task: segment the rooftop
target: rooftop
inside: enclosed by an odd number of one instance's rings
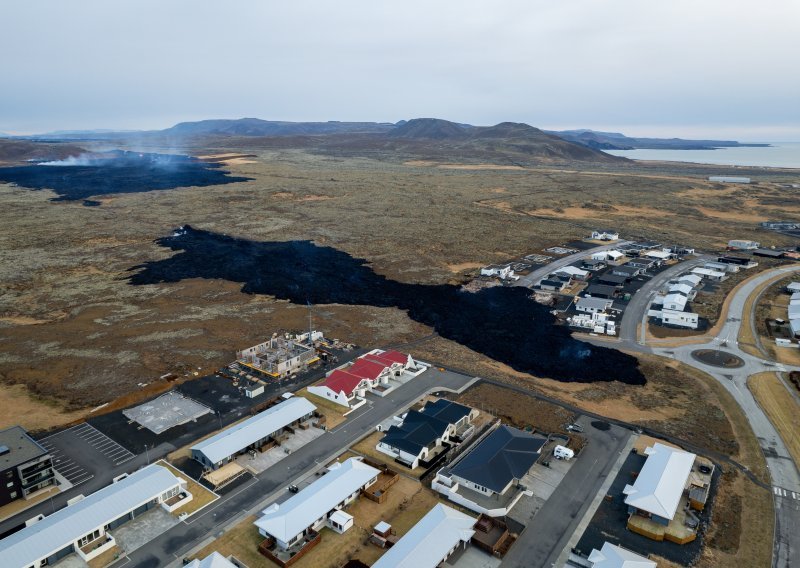
[[[85,535],[151,500],[179,484],[179,480],[166,468],[152,464],[78,501],[11,535],[0,541],[0,557],[4,566],[31,566],[39,560],[51,555]]]
[[[374,568],[435,568],[440,564],[453,548],[461,542],[468,542],[474,533],[473,526],[476,519],[442,504],[437,504],[371,567]]]
[[[508,426],[502,425],[476,445],[454,466],[449,469],[451,473],[499,493],[503,491],[512,480],[522,478],[539,458],[542,446],[546,443],[545,439]]]
[[[593,550],[587,559],[592,563],[592,568],[657,568],[657,563],[621,547],[605,542],[600,550]]]
[[[236,565],[235,565],[218,552],[214,551],[203,560],[195,559],[187,565],[187,568],[236,568]]]
[[[232,426],[205,440],[195,445],[190,449],[200,451],[213,463],[217,463],[300,418],[316,410],[315,406],[305,398],[294,396],[236,425]]]
[[[626,504],[636,508],[667,519],[673,519],[694,462],[696,455],[657,442],[652,447],[648,447],[645,451],[648,457],[633,485],[627,485],[623,491]]]
[[[13,426],[0,431],[0,446],[5,446],[9,451],[0,455],[0,472],[21,465],[48,453],[45,449],[32,439],[22,427],[18,426]]]
[[[274,504],[263,511],[263,516],[254,522],[258,528],[281,541],[287,542],[307,528],[318,519],[337,507],[343,500],[379,475],[380,471],[355,458],[350,458],[344,462],[330,467],[328,472],[310,485],[281,504]]]

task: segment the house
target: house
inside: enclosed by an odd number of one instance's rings
[[[695,288],[701,284],[702,280],[701,276],[694,274],[684,274],[679,277],[677,281],[679,283],[686,284],[694,288]]]
[[[551,273],[551,276],[565,276],[571,279],[576,279],[583,280],[587,278],[589,274],[589,272],[585,270],[569,265],[558,269]]]
[[[663,247],[662,250],[676,256],[683,256],[695,254],[695,250],[694,248],[676,245],[670,245],[672,246]]]
[[[653,260],[657,263],[662,263],[674,257],[675,255],[669,252],[666,252],[662,250],[647,250],[642,256],[649,259]]]
[[[614,545],[608,542],[605,542],[600,550],[593,549],[588,558],[591,568],[657,568],[657,563],[619,546]]]
[[[751,253],[755,256],[778,259],[785,257],[785,252],[780,250],[767,249],[763,248],[758,248]]]
[[[628,261],[625,265],[640,269],[641,271],[645,271],[652,267],[656,264],[654,260],[650,259],[642,258],[638,258]]]
[[[611,272],[607,272],[607,273],[600,275],[596,278],[597,282],[602,285],[617,286],[621,287],[628,281],[627,277],[618,275]]]
[[[610,299],[618,297],[620,293],[620,289],[614,286],[598,284],[590,284],[585,290],[585,295],[589,297],[606,298]]]
[[[790,221],[766,221],[758,224],[763,229],[779,231],[800,229],[800,222]]]
[[[438,503],[395,544],[373,564],[371,568],[437,568],[459,547],[466,547],[475,533],[474,529],[475,519],[450,507]]]
[[[603,260],[618,261],[626,255],[618,250],[608,250],[604,251],[596,252],[591,255],[591,258],[597,260]]]
[[[504,504],[499,502],[499,497],[504,495],[523,478],[540,457],[542,448],[548,440],[508,426],[501,425],[459,458],[456,462],[440,470],[432,484],[433,488],[446,496],[451,500],[474,511],[492,516],[505,516],[516,501]],[[486,499],[479,499],[482,504],[478,504],[473,495],[491,499],[498,498],[497,509],[487,509]]]
[[[752,258],[735,256],[728,256],[724,256],[718,257],[717,261],[721,263],[731,264],[741,266],[739,267],[747,269],[757,267],[759,262],[755,262]]]
[[[696,275],[708,280],[715,281],[723,281],[726,277],[725,273],[705,268],[701,268],[697,267],[699,268],[694,268],[691,272]]]
[[[286,427],[298,424],[311,418],[317,407],[303,397],[293,396],[236,425],[230,427],[209,438],[198,443],[191,448],[191,457],[209,469],[216,469],[230,462],[238,455],[250,449],[258,449],[282,433]]]
[[[322,383],[308,387],[308,392],[332,401],[343,406],[349,407],[358,399],[363,399],[366,393],[379,386],[387,384],[391,378],[401,376],[405,371],[417,368],[417,364],[410,355],[393,350],[384,351],[380,350],[375,350],[359,357],[352,364],[338,368],[331,372]]]
[[[568,285],[567,281],[556,279],[545,279],[539,282],[539,286],[541,290],[554,291],[559,292],[564,290]]]
[[[634,266],[628,265],[623,265],[612,268],[611,274],[624,277],[629,280],[639,275],[641,269]]]
[[[605,259],[595,258],[593,254],[593,257],[588,259],[583,260],[582,264],[582,268],[591,272],[597,271],[606,268],[607,264]]]
[[[27,499],[39,490],[56,485],[55,475],[52,458],[48,451],[31,438],[21,426],[13,426],[0,431],[0,477],[3,481],[0,490],[0,506],[4,505],[18,499]]]
[[[590,313],[594,313],[598,312],[601,313],[611,308],[613,301],[612,299],[591,297],[577,297],[575,304],[576,310],[579,312]]]
[[[688,300],[687,296],[677,292],[669,292],[663,299],[663,309],[678,311],[684,311]]]
[[[741,267],[737,264],[733,264],[710,261],[711,262],[705,262],[703,266],[708,269],[720,272],[737,273]]]
[[[795,293],[800,292],[800,282],[792,282],[786,286],[786,291],[792,294]]]
[[[800,319],[800,292],[795,292],[797,293],[793,293],[790,299],[787,311],[787,316],[791,323],[791,321]]]
[[[646,448],[645,453],[648,456],[633,485],[626,485],[623,491],[625,497],[624,501],[631,515],[640,515],[649,518],[658,524],[667,525],[674,517],[693,467],[696,455],[657,442],[651,447]]]
[[[3,566],[16,567],[38,567],[53,564],[74,552],[86,563],[117,545],[111,531],[152,508],[160,505],[166,508],[167,500],[184,495],[170,511],[192,498],[186,489],[186,481],[176,476],[167,468],[154,464],[145,467],[10,535],[0,541],[0,556]]]
[[[354,457],[330,466],[325,474],[281,504],[275,503],[266,508],[254,523],[262,537],[273,539],[279,549],[285,550],[300,542],[310,532],[315,532],[325,525],[339,533],[347,530],[352,524],[352,517],[341,511],[344,507],[354,501],[362,491],[377,481],[380,471],[366,464],[359,458]]]
[[[237,568],[237,565],[233,563],[219,553],[215,551],[202,560],[196,559],[186,564],[185,563],[186,568]]]
[[[276,336],[267,341],[241,351],[237,352],[237,363],[260,375],[273,378],[283,378],[298,373],[305,369],[308,365],[318,361],[315,348],[312,343],[304,343],[296,338],[291,338]],[[322,338],[322,334],[318,332],[312,332],[312,336],[316,335],[318,339]]]
[[[497,277],[502,280],[511,279],[517,279],[511,263],[500,265],[490,265],[481,269],[481,276]]]
[[[731,250],[752,250],[760,248],[760,243],[755,241],[735,239],[728,241],[727,248]]]
[[[614,241],[619,240],[619,234],[617,231],[609,229],[600,229],[594,230],[591,234],[591,239],[595,240],[608,241]]]
[[[399,425],[392,425],[377,445],[375,449],[393,457],[395,461],[413,469],[434,456],[437,449],[447,444],[460,433],[465,437],[472,421],[478,415],[478,411],[457,403],[444,399],[440,399],[434,402],[428,402],[421,411],[409,410]]]
[[[699,316],[697,313],[678,310],[674,310],[665,308],[655,317],[660,318],[663,324],[693,329],[697,329],[699,325]]]

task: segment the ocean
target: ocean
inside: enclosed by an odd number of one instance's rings
[[[697,163],[721,165],[800,168],[800,142],[776,142],[767,147],[745,147],[723,148],[711,150],[673,150],[651,149],[617,150],[606,150],[607,153],[636,160],[642,160],[675,161]]]

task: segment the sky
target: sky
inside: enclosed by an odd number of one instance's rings
[[[0,133],[34,133],[70,129],[161,129],[188,120],[249,117],[298,121],[395,121],[417,117],[434,117],[480,125],[512,120],[550,129],[590,128],[643,136],[712,137],[750,141],[800,141],[800,75],[798,71],[800,3],[795,0],[746,1],[738,0],[593,0],[415,1],[296,1],[72,0],[68,2],[5,0],[0,6]]]

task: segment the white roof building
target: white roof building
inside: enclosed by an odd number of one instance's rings
[[[191,448],[193,456],[198,452],[206,457],[209,463],[216,464],[237,453],[264,438],[269,436],[295,421],[314,412],[317,408],[305,398],[294,396],[272,407],[197,444]]]
[[[630,506],[669,520],[673,519],[686,485],[687,480],[691,471],[696,455],[656,442],[653,446],[646,449],[647,460],[633,485],[627,485],[622,492],[626,495],[625,503]]]
[[[791,293],[793,293],[800,292],[800,282],[791,282],[787,287],[787,291]]]
[[[692,293],[693,287],[687,283],[683,283],[679,282],[670,286],[669,291],[671,293],[675,293],[684,295],[688,297]]]
[[[571,277],[584,278],[588,276],[589,272],[585,270],[578,268],[574,266],[569,265],[564,267],[560,268],[552,273],[556,275],[562,274]]]
[[[310,485],[281,504],[273,504],[263,511],[263,516],[254,522],[263,536],[268,535],[283,543],[291,543],[297,536],[336,509],[353,494],[370,485],[376,480],[380,471],[364,463],[360,459],[351,458],[340,464],[335,464],[329,468],[328,472]]]
[[[163,496],[186,482],[175,476],[167,468],[152,464],[78,501],[11,535],[0,541],[0,562],[3,566],[16,567],[40,566],[40,562],[72,545],[76,545],[80,539],[97,531],[116,520],[156,499],[161,500]]]
[[[687,297],[679,293],[671,292],[664,297],[663,303],[664,309],[679,311],[685,310],[686,305],[687,301]]]
[[[185,566],[188,568],[236,568],[236,565],[231,562],[218,552],[214,551],[203,560],[196,559]]]
[[[678,281],[681,283],[685,283],[693,287],[697,287],[701,283],[702,279],[700,275],[694,274],[686,274],[679,277]]]
[[[588,559],[592,564],[592,568],[657,568],[657,563],[628,550],[605,541],[600,551],[593,549]]]
[[[692,273],[699,276],[703,278],[709,278],[717,280],[724,279],[725,273],[705,268],[698,268],[693,268]]]
[[[462,543],[467,544],[474,534],[473,527],[476,519],[442,504],[437,504],[371,567],[374,568],[436,568]]]
[[[669,259],[672,255],[672,253],[666,252],[662,250],[650,250],[645,252],[643,256],[653,259],[658,260],[665,260]]]

